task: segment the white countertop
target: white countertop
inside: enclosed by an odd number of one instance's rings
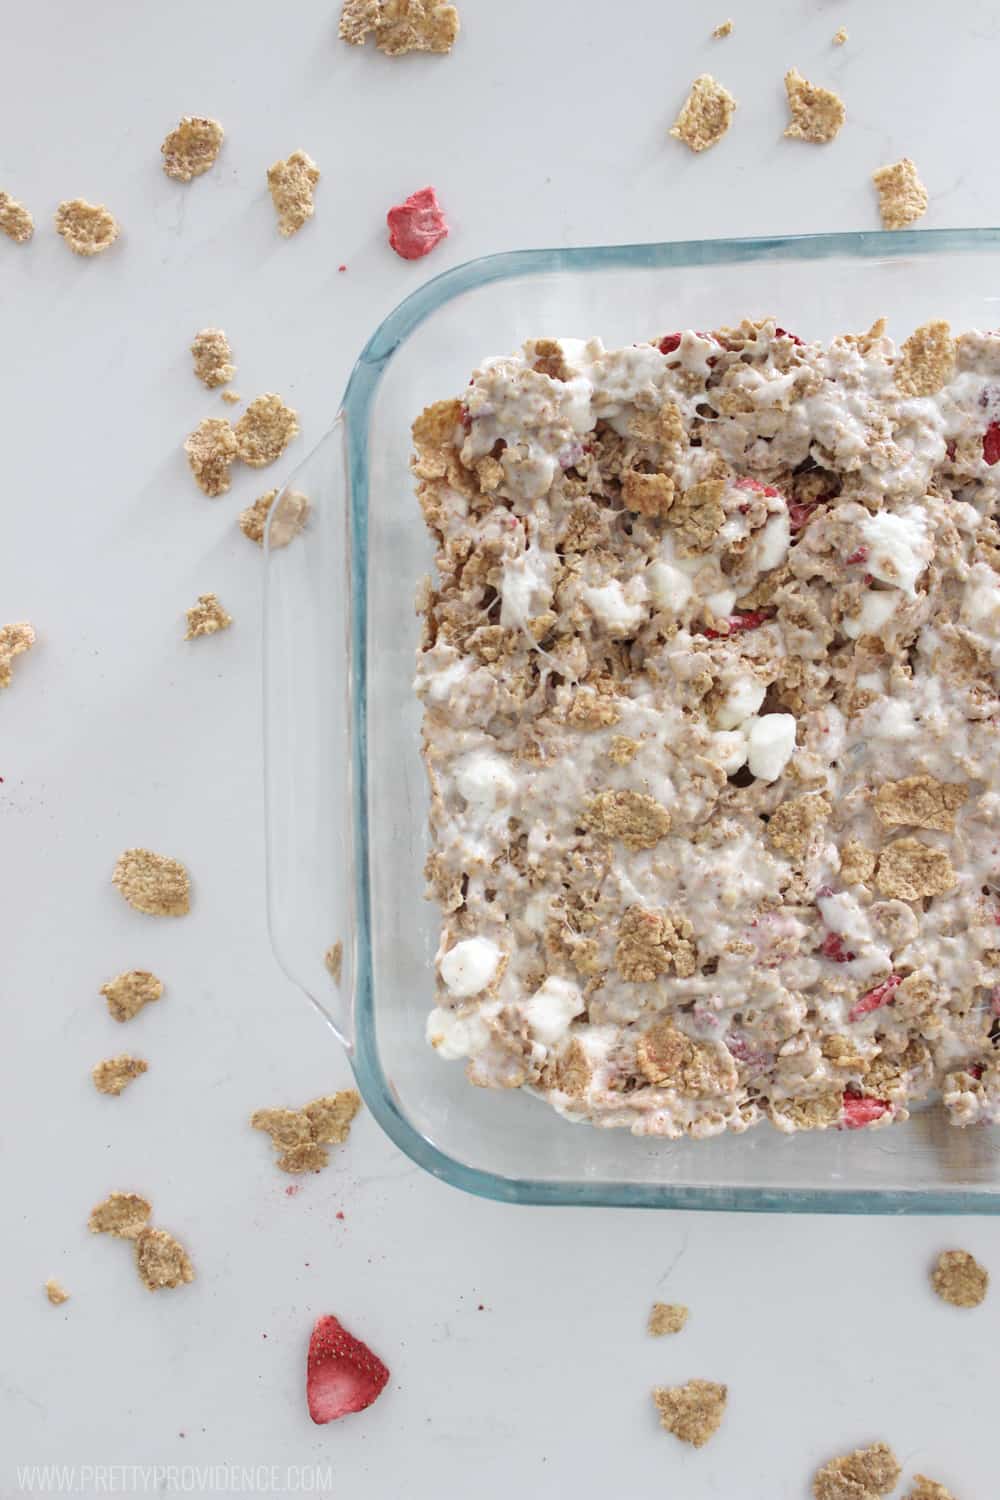
[[[927,227],[990,223],[996,168],[996,11],[988,5],[727,0],[716,8],[651,0],[459,0],[465,29],[451,58],[390,58],[337,43],[335,0],[177,0],[169,6],[41,1],[7,10],[0,105],[0,186],[31,206],[39,229],[27,248],[0,242],[0,402],[5,457],[0,560],[0,621],[31,619],[40,638],[0,700],[0,836],[6,1216],[0,1495],[18,1494],[18,1466],[68,1464],[77,1493],[228,1492],[319,1490],[367,1500],[652,1495],[669,1500],[804,1500],[813,1467],[838,1451],[879,1438],[965,1500],[996,1494],[992,1409],[1000,1331],[1000,1288],[978,1312],[955,1312],[929,1294],[927,1268],[939,1248],[964,1245],[1000,1274],[1000,1220],[780,1218],[507,1207],[466,1197],[422,1174],[363,1115],[331,1167],[292,1195],[245,1117],[261,1104],[294,1104],[350,1082],[347,1061],[272,959],[265,927],[259,708],[260,557],[235,528],[237,512],[303,456],[331,421],[352,360],[382,315],[427,277],[480,254],[513,247],[878,227],[871,169],[912,154],[932,195]],[[179,445],[202,416],[231,410],[193,380],[187,344],[205,324],[229,332],[244,396],[275,389],[299,410],[303,436],[274,471],[237,473],[230,495],[212,503],[194,488]],[[393,1380],[372,1410],[323,1429],[311,1425],[303,1397],[304,1354],[312,1321],[332,1311],[388,1361]],[[128,1247],[85,1231],[89,1207],[113,1188],[140,1189],[192,1251],[194,1285],[151,1298],[130,1270]],[[130,912],[108,882],[117,853],[139,844],[183,857],[197,882],[193,913],[179,924]],[[697,1376],[728,1382],[730,1403],[720,1434],[699,1453],[657,1430],[648,1388]],[[740,100],[731,136],[699,159],[665,136],[692,76],[710,69]],[[789,65],[843,92],[849,124],[827,149],[783,141],[783,71]],[[453,234],[427,261],[405,265],[385,245],[385,209],[428,181],[437,185]],[[289,243],[278,238],[263,176],[268,163],[300,146],[322,167],[315,220]],[[183,188],[161,174],[158,143],[183,112],[218,116],[228,137],[215,170]],[[74,259],[49,226],[58,200],[79,195],[110,205],[124,226],[121,242],[95,261]],[[97,987],[127,967],[153,968],[169,993],[125,1029],[109,1020]],[[95,1094],[89,1066],[123,1048],[149,1058],[151,1071],[118,1101]],[[185,645],[182,610],[212,589],[236,618],[228,634]],[[648,1340],[643,1321],[655,1297],[688,1303],[692,1319],[678,1339]],[[74,1294],[55,1310],[40,1287],[53,1274]],[[144,1465],[99,1478],[83,1465]],[[709,39],[727,13],[737,22],[729,40]]]

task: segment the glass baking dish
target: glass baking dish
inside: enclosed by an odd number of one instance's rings
[[[427,792],[419,748],[420,708],[411,690],[418,630],[413,601],[418,580],[431,569],[431,553],[408,469],[411,420],[427,403],[459,393],[483,356],[515,350],[527,336],[601,336],[610,348],[677,328],[720,326],[767,314],[809,339],[862,330],[883,314],[898,340],[930,317],[946,317],[958,329],[1000,323],[1000,229],[851,234],[515,252],[459,266],[423,286],[387,316],[359,357],[333,428],[287,483],[312,505],[306,531],[288,547],[268,536],[264,658],[270,927],[279,963],[316,1006],[347,1050],[366,1104],[397,1145],[419,1165],[454,1185],[503,1201],[773,1211],[988,1213],[1000,1212],[1000,1132],[952,1128],[934,1106],[890,1130],[782,1135],[765,1125],[739,1137],[673,1142],[567,1123],[526,1093],[478,1090],[424,1043],[424,1022],[432,1001],[438,910],[423,898]],[[324,965],[324,953],[338,937],[345,947],[339,988]]]

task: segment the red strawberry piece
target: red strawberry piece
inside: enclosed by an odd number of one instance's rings
[[[969,1065],[967,1070],[972,1077],[978,1081],[981,1080],[984,1069],[982,1064],[976,1063]]]
[[[741,612],[730,616],[727,621],[729,629],[725,632],[707,628],[702,633],[706,638],[715,639],[757,628],[772,617],[772,611],[763,610]]]
[[[364,1344],[344,1329],[336,1317],[326,1315],[318,1318],[311,1334],[307,1364],[307,1400],[310,1417],[317,1424],[323,1424],[368,1407],[377,1399],[388,1381],[390,1372],[383,1362]]]
[[[794,533],[803,529],[810,519],[817,506],[817,502],[803,503],[789,500],[788,507],[790,530]]]
[[[839,1127],[843,1129],[861,1129],[879,1119],[891,1110],[890,1103],[876,1098],[864,1097],[845,1093],[843,1097],[843,1118]]]
[[[775,327],[775,337],[787,337],[796,345],[802,346],[804,341],[795,334],[779,327]]]
[[[886,1004],[890,1000],[895,989],[901,982],[901,976],[892,972],[886,980],[868,992],[859,999],[848,1013],[848,1021],[853,1022]]]
[[[857,548],[848,555],[844,560],[847,565],[862,563],[866,561],[869,554],[869,550],[867,546],[862,545]]]
[[[957,454],[957,444],[955,440],[949,440],[946,445],[946,456],[950,462],[954,462]]]
[[[986,463],[991,466],[1000,461],[1000,422],[995,421],[990,423],[983,437],[983,456]]]
[[[856,954],[845,949],[840,934],[828,932],[821,945],[821,953],[833,962],[841,963],[852,962]]]
[[[779,497],[780,492],[775,488],[749,476],[742,476],[735,481],[735,487],[740,489],[747,490],[769,497]]]
[[[403,258],[411,260],[425,256],[450,232],[432,186],[426,187],[412,194],[401,204],[393,206],[387,213],[390,246]]]
[[[681,333],[673,333],[665,336],[661,339],[658,345],[659,350],[662,354],[667,355],[676,351],[681,341]]]

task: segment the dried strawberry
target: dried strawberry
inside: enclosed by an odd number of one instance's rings
[[[866,561],[869,554],[869,550],[867,546],[861,545],[848,555],[844,560],[847,565],[862,563]]]
[[[1000,461],[1000,422],[995,421],[990,423],[983,437],[983,456],[986,463],[991,466]]]
[[[661,354],[666,355],[670,354],[676,351],[680,344],[682,335],[679,333],[674,333],[664,336],[659,342],[658,347]]]
[[[803,346],[804,341],[795,334],[779,327],[775,327],[775,337],[787,337],[796,345]]]
[[[728,617],[728,631],[720,631],[709,628],[704,629],[701,633],[707,638],[712,639],[724,638],[729,635],[755,629],[773,617],[773,611],[767,610],[742,611]]]
[[[427,187],[412,194],[401,204],[393,206],[387,213],[390,246],[403,258],[411,260],[425,256],[450,232],[432,186]]]
[[[843,1097],[843,1118],[839,1127],[843,1129],[855,1129],[862,1128],[881,1118],[891,1110],[891,1105],[886,1101],[871,1097],[863,1097],[846,1093]]]
[[[981,1080],[984,1069],[982,1064],[976,1063],[969,1065],[967,1071],[972,1077],[978,1081]]]
[[[336,1317],[326,1315],[317,1319],[311,1335],[307,1364],[307,1398],[309,1413],[314,1423],[323,1424],[368,1407],[378,1398],[389,1378],[389,1369],[367,1346],[344,1329]]]
[[[780,497],[780,492],[775,488],[749,476],[742,476],[735,481],[735,487],[740,489],[747,490],[769,497]]]
[[[946,456],[950,462],[954,462],[957,454],[957,444],[954,439],[948,441],[946,445]]]
[[[811,502],[807,503],[792,501],[787,501],[790,528],[791,532],[795,533],[803,529],[811,518],[817,507],[818,502]]]
[[[828,932],[821,945],[821,953],[833,962],[841,963],[852,962],[856,954],[845,949],[841,935],[834,932]]]
[[[848,1013],[848,1021],[853,1022],[884,1005],[890,1000],[895,989],[901,982],[901,976],[892,972],[884,982],[875,987],[860,998]]]

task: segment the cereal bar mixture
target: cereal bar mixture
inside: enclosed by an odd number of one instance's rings
[[[413,425],[419,502],[437,549],[437,582],[424,585],[416,689],[424,705],[424,753],[431,790],[429,887],[443,914],[435,1000],[426,1035],[445,1059],[463,1059],[474,1084],[531,1090],[567,1117],[652,1135],[705,1137],[767,1121],[780,1130],[886,1127],[937,1094],[956,1123],[1000,1120],[1000,778],[995,754],[1000,666],[1000,336],[929,323],[896,348],[880,320],[868,333],[808,344],[767,320],[709,333],[687,331],[607,352],[599,340],[530,340],[519,354],[484,361],[460,397],[430,406]]]

